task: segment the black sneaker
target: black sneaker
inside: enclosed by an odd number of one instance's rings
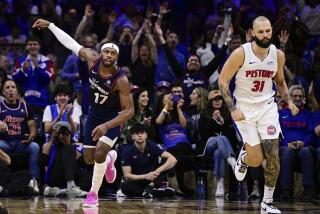
[[[153,198],[153,187],[149,185],[144,189],[144,192],[142,194],[143,197],[149,198]]]

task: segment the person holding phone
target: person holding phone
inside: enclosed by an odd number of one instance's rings
[[[184,195],[188,196],[193,195],[193,189],[187,186],[184,181],[184,173],[188,171],[194,171],[193,150],[191,146],[190,141],[187,135],[186,127],[187,123],[187,117],[182,108],[184,104],[184,99],[176,93],[167,93],[160,96],[157,103],[156,108],[157,110],[155,122],[161,139],[163,143],[164,148],[176,158],[178,162],[175,169],[177,181],[179,185],[180,189]],[[179,88],[174,86],[173,87],[172,91]],[[180,98],[175,98],[176,100],[172,97],[178,97]],[[182,94],[182,88],[180,88]]]

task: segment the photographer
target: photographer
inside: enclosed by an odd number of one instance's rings
[[[47,195],[56,196],[63,192],[58,188],[67,186],[67,190],[66,192],[68,196],[72,196],[79,197],[84,196],[88,193],[81,190],[75,183],[76,180],[80,178],[80,171],[76,161],[81,155],[75,148],[71,141],[71,127],[69,123],[64,121],[59,121],[53,125],[51,135],[49,142],[45,143],[42,149],[41,160],[42,166],[46,166],[45,178],[45,182],[48,186],[44,187],[44,196],[49,196]]]

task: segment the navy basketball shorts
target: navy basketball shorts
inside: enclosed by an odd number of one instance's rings
[[[102,124],[112,119],[112,118],[106,120],[105,118],[107,118],[105,116],[103,117],[89,113],[84,128],[84,148],[94,148],[96,145],[97,141],[93,141],[92,132],[97,126]],[[118,126],[111,129],[107,130],[107,134],[106,132],[105,136],[111,139],[112,140],[116,140],[120,135],[120,126]]]

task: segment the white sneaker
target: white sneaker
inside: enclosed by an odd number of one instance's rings
[[[259,187],[255,185],[254,184],[253,190],[250,195],[250,198],[260,198],[260,194]]]
[[[33,188],[35,193],[39,193],[39,189],[37,181],[34,177],[33,179],[31,179],[28,186],[32,187]]]
[[[235,176],[238,181],[243,181],[246,175],[248,167],[244,162],[243,164],[242,157],[242,156],[246,154],[246,151],[242,149],[241,150],[238,157],[237,161],[234,168],[234,172]]]
[[[67,190],[67,196],[70,197],[82,197],[86,196],[88,192],[82,190],[77,186],[76,186],[72,187],[73,188]]]
[[[275,214],[279,214],[282,212],[277,208],[271,203],[265,203],[263,200],[261,203],[261,213]]]
[[[54,187],[46,186],[44,189],[43,195],[46,196],[52,196],[56,197],[58,196],[60,192],[60,188],[56,187]]]
[[[222,182],[218,182],[216,191],[215,196],[218,197],[224,197],[224,184]]]

